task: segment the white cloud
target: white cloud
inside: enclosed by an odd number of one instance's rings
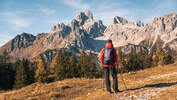
[[[91,6],[87,3],[83,2],[83,0],[60,0],[65,4],[71,6],[74,8],[76,8],[82,10],[88,10],[90,7]]]
[[[54,14],[56,11],[53,9],[45,8],[41,7],[43,8],[40,8],[40,11],[45,14],[48,15]]]
[[[36,9],[39,9],[39,11],[47,15],[55,14],[56,12],[56,10],[48,8],[46,6],[39,4],[34,5],[38,8]]]
[[[20,17],[16,14],[11,12],[5,12],[0,15],[3,16],[3,20],[2,18],[1,20],[8,23],[9,24],[13,25],[16,30],[23,28],[27,28],[31,26],[32,23],[31,22],[29,19]]]

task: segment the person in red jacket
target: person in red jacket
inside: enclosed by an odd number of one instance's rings
[[[110,82],[109,75],[110,71],[111,71],[113,79],[113,85],[114,93],[115,93],[119,92],[118,88],[117,77],[117,73],[115,68],[118,58],[117,60],[117,55],[116,50],[113,46],[112,41],[111,39],[108,39],[106,45],[104,49],[103,47],[100,53],[100,61],[102,65],[104,68],[103,67],[104,71],[104,74],[105,78],[106,88],[109,93],[113,93],[112,92],[110,88]]]

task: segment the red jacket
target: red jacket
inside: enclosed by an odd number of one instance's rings
[[[104,67],[115,67],[116,64],[118,59],[117,58],[117,54],[115,48],[113,46],[113,44],[111,43],[107,43],[106,46],[106,48],[110,48],[114,48],[114,49],[113,53],[114,51],[114,55],[115,63],[112,65],[107,65],[103,64],[104,53],[104,49],[103,47],[100,53],[100,59],[101,63],[103,66]]]

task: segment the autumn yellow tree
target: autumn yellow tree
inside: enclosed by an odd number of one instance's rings
[[[44,83],[45,82],[47,82],[47,78],[48,74],[46,65],[43,57],[41,55],[41,57],[38,61],[37,68],[35,72],[35,77],[36,81]]]
[[[53,59],[49,67],[50,69],[51,74],[53,74],[56,66],[57,66],[57,65],[60,55],[59,51]]]
[[[156,46],[156,50],[155,55],[154,53],[152,60],[153,58],[153,64],[156,65],[164,65],[168,64],[173,63],[173,58],[169,53],[164,51],[162,48],[162,46],[158,45]]]

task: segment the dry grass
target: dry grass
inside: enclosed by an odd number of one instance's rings
[[[168,89],[168,83],[173,86],[177,86],[177,84],[174,82],[177,82],[177,65],[175,64],[176,65],[161,66],[148,69],[139,71],[138,70],[135,74],[134,72],[123,74],[123,76],[125,79],[126,84],[129,90],[127,91],[125,91],[125,86],[124,88],[123,82],[120,78],[120,75],[118,75],[119,80],[118,81],[119,89],[123,92],[121,92],[117,94],[108,94],[105,89],[103,90],[101,89],[97,91],[90,93],[90,95],[83,96],[76,98],[79,100],[110,100],[108,99],[115,100],[119,99],[122,100],[137,100],[135,99],[141,100],[140,98],[145,99],[141,96],[139,95],[144,94],[142,93],[147,94],[143,96],[147,96],[151,93],[160,93],[161,95],[161,91],[159,88],[167,87]],[[167,100],[174,100],[172,99],[164,99]],[[132,97],[135,95],[136,98]],[[154,96],[152,95],[153,96],[148,99],[150,99]],[[174,74],[172,75],[169,74]],[[136,96],[137,94],[137,98]],[[156,100],[155,98],[154,100]],[[160,98],[159,100],[161,100]],[[177,94],[176,95],[177,97]]]
[[[105,85],[103,90],[103,80],[101,79],[83,79],[85,78],[79,79],[78,78],[72,79],[68,79],[61,81],[46,84],[36,83],[33,84],[23,88],[19,90],[8,91],[4,92],[0,92],[0,100],[74,100],[111,100],[109,99],[115,100],[119,99],[126,100],[130,100],[143,99],[143,95],[147,98],[151,100],[174,100],[177,96],[177,64],[172,64],[174,65],[162,66],[156,67],[139,71],[135,72],[127,73],[122,75],[125,79],[126,84],[129,90],[125,92],[125,88],[119,74],[118,75],[118,81],[119,89],[123,92],[121,92],[117,94],[108,94],[105,89]],[[148,94],[152,94],[152,93],[156,94],[148,98]]]
[[[57,99],[65,100],[72,99],[79,96],[84,95],[85,95],[89,92],[93,91],[96,89],[101,88],[100,83],[101,80],[97,79],[81,79],[75,78],[77,79],[68,79],[61,81],[51,83],[47,84],[35,83],[26,87],[23,88],[19,90],[15,90],[2,93],[0,93],[0,100],[35,100],[59,100]]]

